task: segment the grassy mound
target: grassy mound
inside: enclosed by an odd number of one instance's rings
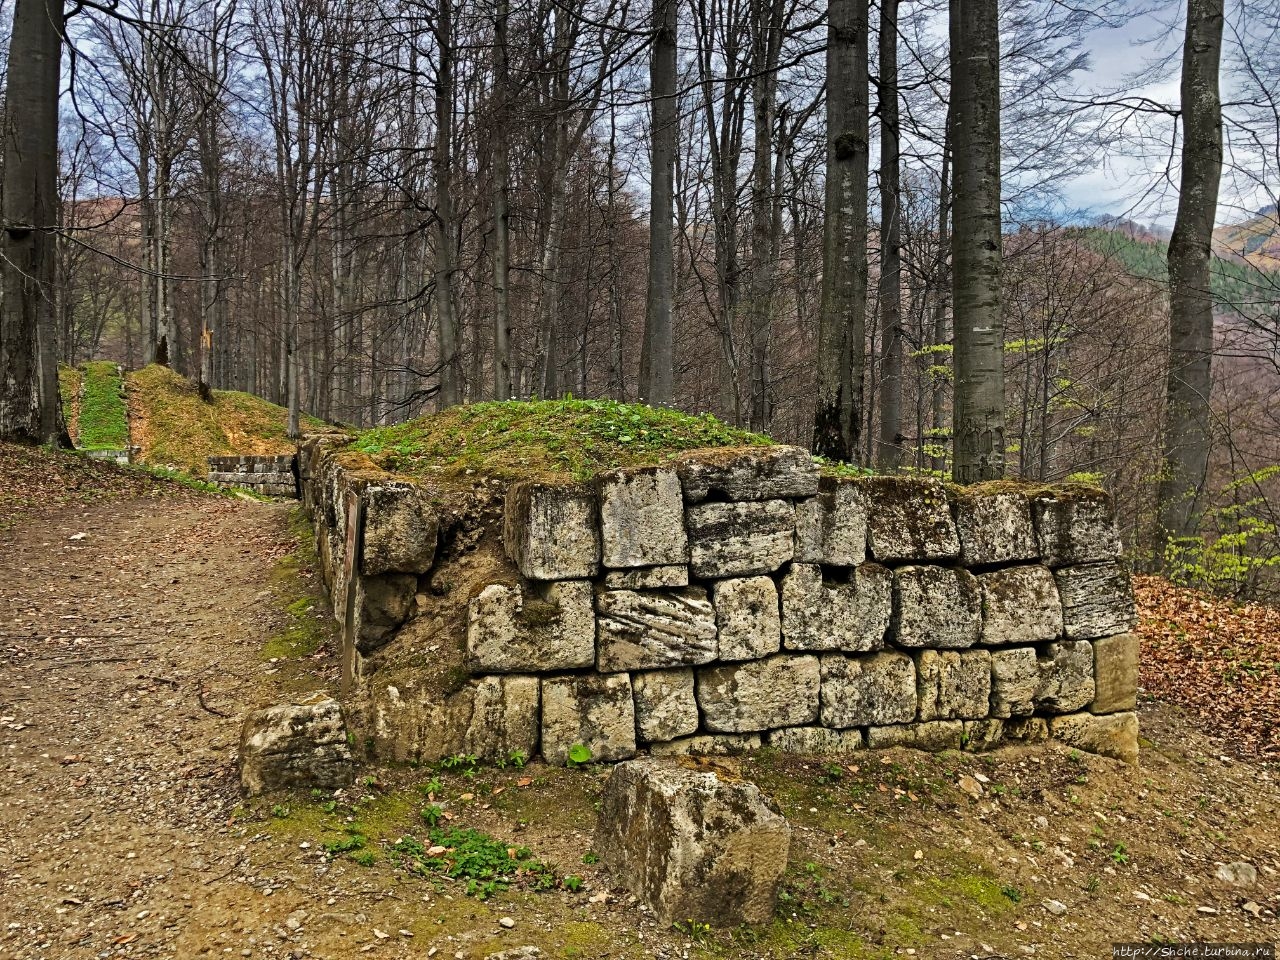
[[[695,416],[668,409],[610,400],[568,400],[487,402],[456,408],[397,425],[367,430],[358,437],[353,448],[373,458],[384,469],[411,474],[431,470],[456,474],[471,470],[506,478],[586,478],[600,470],[626,466],[655,465],[687,449],[771,444],[770,438],[727,426],[709,414]]]
[[[127,375],[128,400],[133,421],[134,440],[140,447],[140,460],[147,465],[173,467],[203,478],[207,473],[207,458],[221,455],[275,455],[292,453],[296,446],[287,436],[287,410],[259,397],[237,391],[212,391],[212,403],[202,401],[195,383],[164,367],[153,365]],[[304,416],[303,429],[325,429],[323,422]]]
[[[129,446],[129,429],[123,379],[117,364],[107,361],[85,363],[83,370],[83,384],[78,411],[76,441],[79,448],[89,450],[99,449],[122,450]]]

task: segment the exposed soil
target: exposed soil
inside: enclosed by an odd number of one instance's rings
[[[1139,769],[1051,745],[976,755],[890,751],[823,760],[771,755],[715,763],[760,784],[796,827],[785,895],[774,924],[755,931],[667,931],[611,885],[588,852],[604,769],[484,768],[468,772],[378,766],[336,796],[302,793],[242,801],[235,772],[239,718],[248,710],[296,691],[334,686],[332,635],[302,547],[288,505],[252,503],[166,490],[163,498],[128,496],[107,505],[64,496],[28,504],[0,537],[0,744],[6,776],[0,779],[0,956],[13,958],[168,957],[482,957],[530,943],[553,957],[1102,957],[1111,941],[1275,941],[1280,938],[1280,792],[1274,765],[1233,757],[1225,741],[1203,723],[1149,698],[1141,704],[1144,750]],[[473,827],[530,850],[560,877],[557,888],[535,893],[524,880],[484,901],[465,895],[463,881],[411,873],[391,845],[407,833],[426,840],[422,808],[439,803],[449,827]],[[1258,884],[1239,890],[1214,878],[1218,864],[1239,860],[1257,867]],[[323,845],[359,833],[364,849],[333,855]],[[959,788],[962,776],[978,780],[977,798]],[[301,630],[308,642],[280,643]]]

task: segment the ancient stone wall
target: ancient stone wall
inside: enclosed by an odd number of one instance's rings
[[[292,455],[278,456],[217,456],[208,458],[208,481],[222,488],[242,487],[263,495],[293,498],[298,497],[298,482],[295,473],[296,456]]]
[[[652,754],[740,751],[768,744],[786,750],[825,751],[901,745],[927,749],[987,749],[1006,741],[1057,740],[1133,762],[1138,751],[1135,706],[1138,650],[1132,595],[1109,500],[1098,490],[997,484],[965,489],[909,477],[820,477],[807,453],[790,446],[694,452],[664,467],[611,471],[587,483],[519,482],[504,490],[502,574],[454,599],[467,605],[465,636],[432,638],[445,653],[456,647],[465,669],[464,681],[447,687],[380,677],[364,662],[410,620],[437,558],[440,497],[405,479],[343,467],[329,440],[304,443],[300,460],[304,500],[315,518],[324,568],[344,630],[347,691],[361,702],[374,750],[401,759],[434,759],[461,751],[494,758],[516,750],[562,764],[577,745],[602,762]]]

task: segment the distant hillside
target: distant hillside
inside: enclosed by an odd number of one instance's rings
[[[1240,259],[1265,271],[1280,271],[1280,215],[1274,205],[1257,212],[1254,216],[1237,224],[1220,227],[1215,230],[1215,248],[1221,256]]]

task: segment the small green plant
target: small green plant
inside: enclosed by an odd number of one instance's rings
[[[1015,887],[1011,886],[1003,886],[1000,891],[1002,895],[1012,902],[1016,904],[1021,902],[1023,896],[1021,891]]]
[[[335,800],[329,800],[323,804],[321,808],[323,812],[330,814],[336,812],[338,804]]]
[[[513,767],[517,769],[521,769],[526,765],[528,758],[526,753],[518,749],[510,752],[507,758],[507,762]]]
[[[428,826],[433,828],[437,826],[444,816],[444,809],[439,805],[435,804],[431,804],[421,810],[421,816]]]
[[[324,842],[323,847],[331,854],[341,854],[361,850],[367,845],[368,839],[353,825],[349,825],[346,829],[346,835],[336,839]]]
[[[287,819],[290,815],[291,812],[289,807],[287,806],[276,804],[271,809],[271,815],[277,819]]]
[[[711,928],[709,923],[689,919],[682,922],[678,921],[673,924],[674,930],[687,936],[695,941],[700,942],[709,937],[711,933]]]
[[[1085,886],[1086,891],[1091,893],[1095,892],[1099,889],[1101,882],[1099,877],[1095,875],[1090,875],[1087,880]]]
[[[373,850],[363,849],[351,853],[351,859],[358,864],[365,867],[371,867],[376,861],[376,855]]]
[[[565,876],[563,883],[566,890],[573,893],[579,892],[583,885],[583,880],[580,876],[574,875]]]
[[[463,775],[474,774],[478,766],[478,758],[473,754],[458,754],[446,758],[440,762],[441,768],[446,771]]]
[[[598,854],[589,850],[582,857],[582,864],[591,865],[598,863],[600,859]]]
[[[430,848],[412,836],[402,837],[392,848],[406,859],[410,870],[423,875],[439,874],[465,882],[464,893],[483,900],[519,881],[524,882],[534,890],[550,890],[558,884],[555,872],[550,866],[534,859],[527,848],[511,846],[475,829],[437,828],[430,831]],[[443,850],[436,855],[429,853],[437,847]]]
[[[590,762],[592,758],[592,752],[585,744],[579,743],[575,743],[570,748],[568,752],[568,766],[572,768],[580,767]]]
[[[323,799],[325,795],[321,789],[317,788],[313,788],[310,792],[311,799],[318,801]]]
[[[442,782],[438,777],[434,777],[425,784],[420,787],[421,792],[430,797],[434,797],[443,793],[444,786]]]
[[[1109,855],[1112,861],[1118,865],[1125,865],[1131,861],[1125,843],[1117,843]]]

